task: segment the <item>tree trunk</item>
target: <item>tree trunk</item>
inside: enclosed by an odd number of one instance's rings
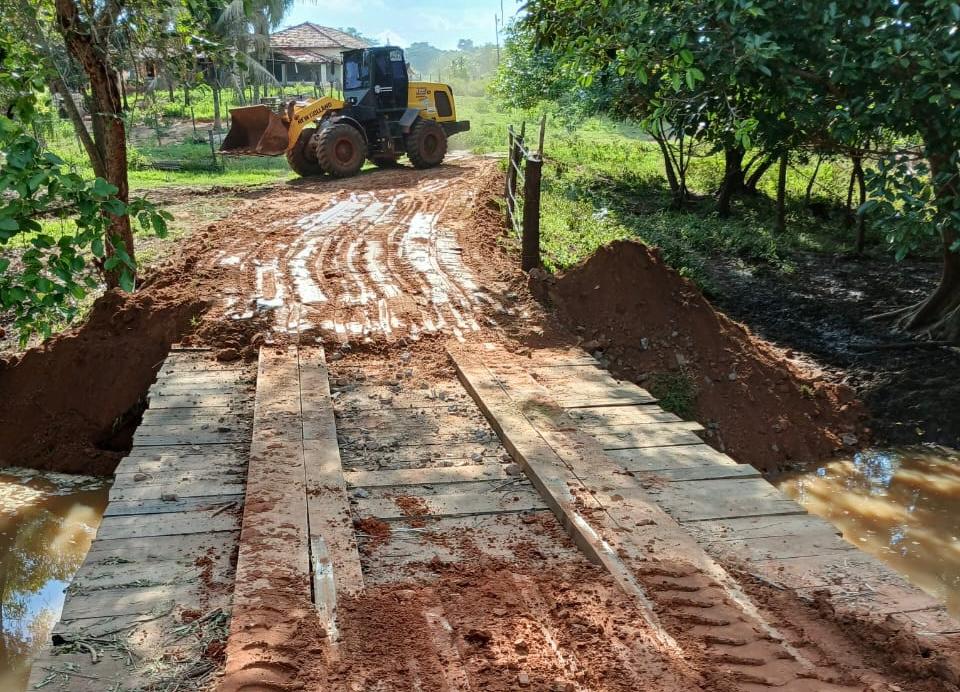
[[[853,176],[856,180],[859,194],[859,205],[858,209],[863,207],[866,201],[866,193],[865,176],[862,164],[862,157],[858,156],[854,158],[854,165]],[[857,232],[856,237],[855,252],[860,255],[863,251],[865,246],[866,224],[866,217],[862,212],[858,211],[856,215],[857,219]]]
[[[90,81],[93,105],[94,140],[102,162],[104,175],[102,177],[117,188],[116,198],[126,204],[129,194],[127,171],[127,149],[122,100],[118,85],[118,74],[109,61],[109,47],[97,41],[106,41],[117,15],[100,16],[93,27],[81,17],[74,0],[55,0],[57,28],[63,36],[68,53],[81,65]],[[134,241],[129,217],[109,215],[109,224],[105,244],[108,258],[114,256],[121,243],[130,260],[134,260]],[[119,269],[104,273],[107,286],[113,288],[119,285],[120,273]],[[121,6],[108,3],[118,14]]]
[[[81,114],[66,84],[58,74],[51,79],[51,88],[61,96],[63,105],[73,125],[75,132],[91,162],[95,175],[105,177],[106,173],[103,161],[99,151],[88,130]]]
[[[722,219],[731,216],[731,204],[734,194],[742,191],[744,187],[744,173],[742,167],[745,152],[741,147],[724,149],[724,177],[718,192],[717,205],[717,213]]]
[[[776,157],[768,157],[750,174],[745,183],[745,192],[749,194],[757,194],[759,181],[766,172],[773,164],[776,160]]]
[[[818,156],[814,171],[809,180],[805,193],[805,206],[809,207],[811,203],[813,190],[823,159],[823,155],[818,153]]]
[[[221,94],[219,85],[214,84],[212,87],[213,109],[214,113],[214,122],[213,126],[214,132],[220,133],[222,128],[221,107]]]
[[[654,135],[654,138],[658,145],[661,151],[664,165],[665,174],[672,194],[676,196],[679,189],[679,185],[666,141],[660,136]]]
[[[893,313],[901,318],[894,324],[897,329],[925,334],[934,339],[960,343],[960,253],[951,248],[960,242],[960,223],[948,213],[953,209],[960,192],[960,172],[956,163],[951,161],[951,149],[948,145],[927,155],[933,181],[946,177],[945,182],[934,182],[936,205],[948,220],[941,225],[941,234],[944,263],[940,281],[934,292],[918,305]]]
[[[786,229],[786,185],[789,156],[788,152],[784,152],[780,157],[777,188],[776,207],[776,216],[775,220],[774,231],[779,234],[785,233]]]

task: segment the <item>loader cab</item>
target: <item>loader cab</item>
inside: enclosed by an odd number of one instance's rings
[[[355,107],[370,107],[379,112],[396,109],[401,110],[406,109],[408,96],[408,76],[403,50],[393,45],[343,52],[344,98],[346,102]]]

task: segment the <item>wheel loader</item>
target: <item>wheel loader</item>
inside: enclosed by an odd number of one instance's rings
[[[289,101],[278,114],[264,104],[231,109],[231,127],[221,146],[221,152],[230,155],[286,156],[290,167],[301,176],[330,175],[336,177],[348,177],[357,174],[367,159],[379,166],[393,166],[404,153],[416,168],[428,168],[439,165],[446,155],[448,136],[469,130],[470,121],[457,121],[452,87],[444,84],[409,81],[403,49],[391,46],[343,51],[343,100],[326,97],[308,101]]]

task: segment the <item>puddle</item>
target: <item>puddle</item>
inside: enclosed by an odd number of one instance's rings
[[[944,602],[954,618],[960,618],[960,451],[933,446],[861,451],[851,459],[836,461],[801,474],[781,477],[779,488],[811,512],[828,520],[841,530],[845,539],[886,563],[918,587]]]
[[[65,589],[81,565],[94,537],[107,502],[109,485],[106,479],[5,468],[0,471],[0,690],[14,692],[26,689],[32,657],[49,641],[50,631],[57,621],[63,604]]]

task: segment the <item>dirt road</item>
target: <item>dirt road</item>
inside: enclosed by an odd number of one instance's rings
[[[227,319],[250,319],[257,311],[272,310],[276,331],[313,335],[329,343],[389,342],[440,333],[461,337],[485,324],[495,324],[495,316],[506,311],[502,301],[488,285],[483,287],[465,263],[458,237],[465,230],[463,211],[470,208],[476,196],[474,176],[479,162],[454,156],[444,168],[424,174],[409,170],[362,175],[334,193],[306,182],[302,191],[268,196],[230,219],[237,231],[236,242],[224,247],[215,260],[230,279],[221,308]]]
[[[461,154],[434,171],[372,171],[347,181],[307,180],[290,183],[241,204],[233,215],[193,236],[169,266],[156,272],[133,299],[110,294],[95,308],[91,322],[103,328],[53,341],[45,353],[32,356],[22,378],[32,384],[42,371],[67,373],[57,385],[65,409],[94,410],[80,363],[98,367],[108,357],[118,379],[128,383],[128,397],[97,413],[108,423],[140,400],[172,340],[214,346],[221,361],[265,353],[278,362],[296,344],[301,358],[325,361],[331,395],[294,366],[283,381],[301,389],[272,393],[300,412],[307,395],[328,398],[336,420],[337,484],[297,482],[299,506],[345,494],[341,528],[358,547],[360,589],[338,600],[336,623],[323,625],[309,598],[310,567],[294,590],[269,577],[285,565],[237,563],[249,581],[235,586],[274,619],[238,622],[230,637],[224,690],[638,690],[727,692],[765,690],[880,692],[956,690],[959,681],[942,655],[908,632],[836,615],[827,596],[805,596],[707,555],[678,523],[662,512],[640,519],[621,513],[605,547],[622,571],[589,562],[539,485],[536,490],[458,378],[445,345],[458,342],[482,357],[487,344],[514,358],[542,359],[551,349],[575,351],[578,340],[532,297],[514,261],[503,252],[500,219],[490,194],[500,188],[497,162]],[[248,485],[243,533],[285,551],[284,499],[257,497],[255,485]],[[259,478],[281,478],[265,460],[289,447],[293,465],[305,455],[307,416],[294,422],[284,409],[274,421],[284,435],[252,434],[261,449]],[[554,482],[569,494],[589,471],[610,499],[623,487],[642,495],[639,480],[598,461],[575,478],[558,462]],[[277,519],[276,532],[245,523],[248,508]],[[589,492],[575,498],[588,526],[592,522]],[[288,558],[307,566],[313,547]],[[36,419],[57,418],[57,409],[48,406]]]
[[[483,206],[479,193],[495,179],[496,163],[462,155],[436,171],[377,171],[343,183],[306,181],[258,199],[210,232],[209,249],[198,265],[205,276],[215,272],[222,298],[203,319],[204,324],[257,322],[265,332],[252,341],[325,344],[340,447],[365,589],[341,602],[336,633],[303,624],[256,656],[258,641],[233,643],[249,661],[222,689],[240,689],[258,679],[265,689],[334,689],[635,690],[933,690],[950,688],[855,626],[826,618],[816,607],[726,571],[721,584],[698,557],[657,565],[657,549],[649,548],[653,563],[635,567],[634,579],[652,596],[645,604],[628,596],[603,569],[586,560],[501,446],[499,440],[457,380],[441,344],[447,339],[499,342],[511,351],[575,342],[528,294],[523,281],[499,248],[495,214]]]

